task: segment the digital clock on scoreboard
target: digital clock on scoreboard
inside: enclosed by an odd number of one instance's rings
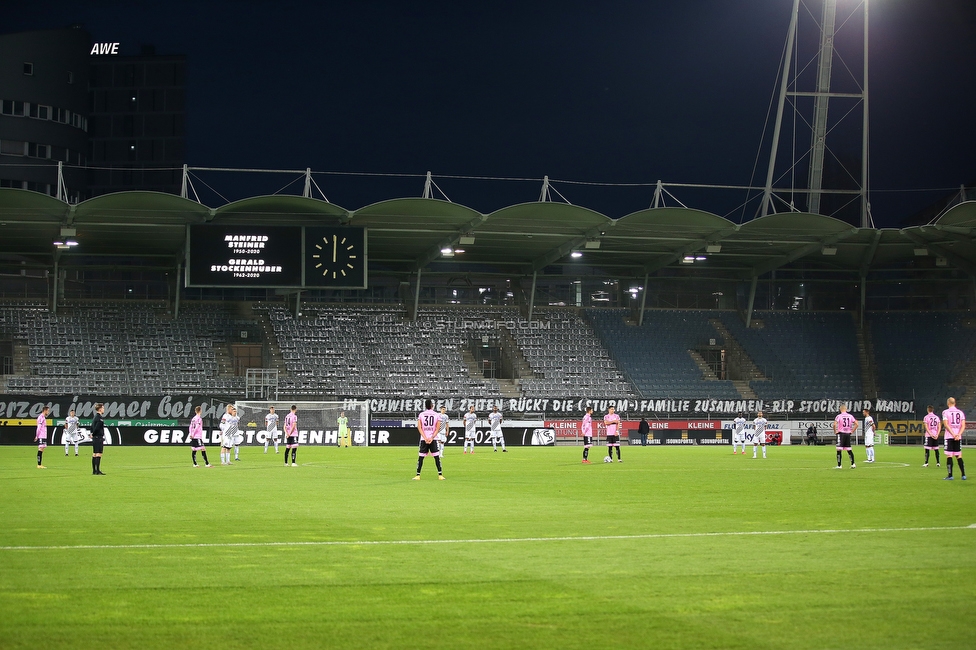
[[[186,285],[208,287],[300,287],[302,282],[302,228],[298,226],[254,226],[190,225],[189,230],[189,255],[187,265]]]

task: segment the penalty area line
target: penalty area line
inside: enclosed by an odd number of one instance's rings
[[[217,548],[301,547],[356,546],[402,546],[533,543],[544,542],[575,542],[730,537],[801,535],[830,534],[852,534],[906,532],[925,532],[959,530],[976,530],[976,524],[956,526],[831,529],[816,529],[760,531],[693,532],[689,533],[656,533],[624,535],[570,536],[506,538],[409,540],[365,540],[238,542],[212,542],[190,543],[43,545],[0,546],[0,551],[84,550],[89,549],[121,550],[134,549]]]

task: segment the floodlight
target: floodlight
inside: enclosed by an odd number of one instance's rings
[[[475,241],[475,237],[470,235],[460,236],[458,244],[463,245],[474,245]]]
[[[822,255],[829,256],[836,255],[837,251],[836,246],[823,246],[821,250]]]
[[[574,258],[578,258],[582,257],[582,252],[578,251],[574,251],[571,253],[571,257]]]

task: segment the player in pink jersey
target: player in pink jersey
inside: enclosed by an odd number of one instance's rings
[[[851,436],[856,430],[858,426],[857,418],[847,412],[847,404],[842,404],[840,408],[840,413],[835,417],[833,428],[837,438],[836,446],[837,468],[841,470],[842,464],[842,452],[846,450],[850,458],[851,469],[856,468],[854,456],[851,444]]]
[[[592,417],[593,407],[587,407],[586,412],[582,419],[581,428],[584,443],[583,448],[583,464],[591,464],[588,458],[589,449],[592,447],[593,431]]]
[[[419,447],[419,457],[417,466],[416,475],[412,480],[419,480],[425,456],[430,455],[434,457],[438,473],[438,480],[444,480],[437,437],[439,421],[439,416],[433,409],[433,401],[428,398],[425,402],[425,410],[418,415],[417,422],[417,428],[421,437]]]
[[[955,406],[956,402],[953,396],[947,399],[947,409],[942,412],[942,421],[945,439],[945,454],[947,458],[947,466],[948,474],[944,480],[953,480],[953,458],[958,463],[962,480],[967,480],[965,472],[961,449],[963,433],[966,427],[965,414]]]
[[[37,467],[40,469],[47,469],[42,463],[43,453],[47,445],[47,416],[49,412],[49,406],[44,406],[41,413],[37,418],[37,424],[34,442],[38,443],[37,458]]]
[[[203,440],[203,425],[201,413],[202,411],[202,406],[195,406],[195,414],[191,421],[189,429],[189,439],[192,461],[194,469],[198,467],[196,459],[197,453],[201,452],[206,467],[211,469],[212,465],[209,462]]]
[[[288,467],[288,450],[291,449],[291,467],[297,467],[296,461],[297,449],[299,445],[299,434],[297,424],[297,405],[292,405],[290,411],[285,417],[284,424],[284,428],[286,440],[285,466]]]
[[[937,466],[940,467],[940,460],[938,439],[940,434],[942,423],[938,415],[934,413],[934,407],[931,405],[927,405],[927,414],[923,420],[925,428],[925,438],[924,442],[925,460],[923,467],[927,467],[929,461],[930,451],[934,450]]]
[[[616,414],[614,406],[610,406],[607,413],[603,418],[606,429],[606,437],[608,449],[608,457],[612,463],[613,448],[616,448],[618,462],[622,462],[620,455],[620,416]]]

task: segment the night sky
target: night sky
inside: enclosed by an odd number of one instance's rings
[[[121,41],[121,54],[138,54],[142,44],[155,44],[158,53],[187,55],[187,162],[191,165],[411,174],[418,177],[317,176],[330,201],[351,209],[386,198],[420,195],[427,169],[450,198],[484,212],[539,197],[540,181],[476,181],[435,177],[439,175],[551,178],[608,183],[652,183],[658,179],[688,183],[749,184],[789,22],[790,0],[627,2],[288,2],[120,2],[91,0],[78,2],[15,3],[4,8],[3,32],[83,25],[96,41]],[[878,225],[892,226],[976,177],[976,3],[971,0],[871,0],[872,211]],[[599,187],[558,183],[554,186],[571,201],[617,217],[650,205],[654,187]],[[293,177],[206,173],[200,176],[229,199],[278,190]],[[684,203],[740,219],[745,192],[674,191]],[[224,201],[205,190],[205,202],[217,206]],[[839,13],[850,12],[853,0],[839,0]],[[752,184],[764,183],[763,161]],[[301,192],[299,182],[286,192]]]

